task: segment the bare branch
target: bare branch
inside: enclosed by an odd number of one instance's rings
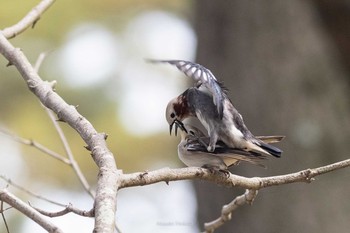
[[[57,132],[59,136],[70,162],[70,164],[80,181],[87,193],[93,198],[95,196],[91,189],[91,188],[87,181],[78,164],[76,161],[65,136],[54,115],[52,111],[44,106],[43,106],[45,109]]]
[[[34,69],[38,74],[39,72],[40,67],[47,55],[47,52],[44,52],[40,53],[38,58],[35,63],[34,68]]]
[[[217,219],[211,222],[207,223],[204,224],[205,231],[208,233],[212,233],[218,228],[224,224],[225,222],[230,220],[232,215],[232,212],[236,210],[239,206],[241,206],[245,204],[251,204],[254,200],[258,193],[258,192],[259,191],[250,189],[252,190],[247,189],[245,193],[242,195],[236,197],[233,201],[226,205],[222,206],[221,216]]]
[[[328,165],[316,168],[303,170],[298,172],[284,175],[267,177],[258,177],[248,178],[232,174],[228,177],[220,173],[213,173],[207,169],[191,167],[186,168],[174,169],[165,168],[149,172],[126,174],[121,175],[120,180],[120,189],[128,187],[153,184],[159,182],[166,182],[167,184],[171,181],[194,179],[200,179],[210,181],[229,187],[240,187],[248,189],[245,194],[237,197],[230,203],[222,208],[222,213],[219,218],[209,223],[205,224],[205,228],[206,232],[212,232],[231,218],[231,212],[235,210],[237,207],[247,203],[251,203],[254,199],[259,189],[267,187],[299,182],[312,182],[316,176],[320,175],[350,166],[350,159],[345,160]]]
[[[58,212],[52,213],[45,211],[38,209],[40,208],[33,207],[30,203],[29,205],[35,209],[40,213],[49,217],[55,217],[63,215],[71,212],[76,214],[79,215],[87,217],[93,217],[94,215],[94,209],[89,210],[91,211],[86,211],[75,208],[70,202],[69,205],[62,204],[44,197],[34,193],[23,187],[15,183],[11,180],[1,175],[0,174],[0,178],[4,180],[10,185],[28,194],[37,198],[45,201],[65,208],[64,210]]]
[[[73,169],[80,181],[87,193],[93,198],[94,198],[94,194],[91,189],[91,188],[81,170],[78,164],[75,159],[68,142],[65,136],[52,111],[41,104],[43,108],[44,108],[55,128],[58,134],[63,145],[65,151],[69,159],[69,165],[71,165]],[[38,58],[34,66],[34,70],[38,73],[40,67],[46,56],[46,53],[41,53]]]
[[[33,27],[40,18],[41,14],[42,14],[56,1],[54,0],[43,0],[35,7],[21,20],[16,24],[10,27],[8,27],[2,30],[3,35],[7,38],[10,39],[21,33],[30,27]]]
[[[55,152],[51,150],[46,147],[35,141],[30,139],[26,139],[13,134],[6,131],[2,129],[0,129],[0,133],[1,133],[12,138],[15,141],[21,143],[25,145],[31,146],[48,155],[60,161],[69,165],[71,165],[71,164],[70,160]]]
[[[29,205],[43,215],[50,217],[57,217],[62,216],[69,213],[74,213],[81,216],[86,217],[94,217],[94,209],[88,210],[90,211],[81,210],[77,208],[73,207],[73,206],[70,202],[69,205],[65,206],[65,209],[62,210],[57,212],[50,212],[42,210],[38,208],[34,207],[30,204]]]
[[[9,192],[5,189],[2,190],[0,190],[0,200],[4,202],[5,202],[19,211],[37,223],[47,231],[50,232],[55,233],[59,233],[64,232],[45,218],[37,211]]]
[[[7,233],[11,232],[9,230],[9,228],[4,214],[5,209],[4,211],[3,204],[5,202],[1,201],[0,208],[0,212],[4,223],[6,228]]]
[[[63,207],[66,207],[66,205],[49,199],[40,195],[34,193],[23,187],[22,186],[15,183],[10,179],[9,179],[2,175],[0,175],[0,178],[7,182],[10,185],[20,190],[25,193],[34,197],[45,201],[49,203]]]
[[[232,174],[228,178],[219,173],[213,173],[206,169],[193,167],[175,169],[165,168],[153,171],[141,173],[141,172],[120,175],[120,189],[128,187],[148,185],[160,182],[164,182],[194,179],[198,179],[210,181],[229,187],[242,187],[242,188],[258,190],[266,187],[279,185],[298,182],[310,182],[314,180],[313,177],[350,166],[350,159],[345,160],[328,165],[316,168],[303,170],[294,173],[283,175],[267,177],[258,177],[248,178]]]
[[[14,48],[10,42],[0,32],[0,52],[10,63],[16,67],[32,92],[38,97],[42,104],[56,113],[59,119],[69,124],[72,128],[76,130],[91,150],[93,158],[99,168],[99,172],[95,202],[95,232],[114,232],[116,205],[116,199],[118,187],[118,178],[121,171],[117,170],[113,154],[109,150],[105,141],[104,134],[97,132],[89,121],[79,114],[74,106],[68,105],[58,94],[53,91],[51,86],[42,80],[22,52],[18,49]]]

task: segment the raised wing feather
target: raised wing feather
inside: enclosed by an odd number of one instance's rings
[[[222,87],[210,70],[199,64],[183,60],[158,60],[148,59],[149,62],[158,63],[168,63],[177,67],[181,71],[188,77],[192,78],[196,83],[198,88],[202,85],[206,87],[213,97],[213,101],[217,108],[218,113],[221,120],[223,113],[223,100],[227,97]]]

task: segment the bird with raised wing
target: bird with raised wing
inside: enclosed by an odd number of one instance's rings
[[[175,66],[187,76],[191,78],[196,82],[196,86],[189,88],[184,92],[169,102],[166,109],[166,117],[171,131],[176,121],[182,121],[189,117],[197,117],[206,129],[210,138],[207,147],[207,151],[211,152],[215,151],[216,143],[219,140],[223,141],[229,147],[257,153],[265,155],[272,155],[276,157],[280,157],[282,152],[279,148],[268,144],[254,136],[245,125],[241,115],[236,109],[227,95],[227,89],[218,81],[210,70],[198,64],[187,61],[179,60],[149,60],[154,63],[168,63]]]

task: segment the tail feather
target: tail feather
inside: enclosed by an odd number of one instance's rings
[[[265,143],[271,144],[272,143],[276,143],[282,141],[285,137],[286,136],[281,136],[277,135],[279,136],[256,136],[256,138],[264,142]]]
[[[281,155],[283,151],[276,147],[268,144],[261,141],[259,146],[263,149],[265,150],[272,155],[276,157],[281,157]]]
[[[252,151],[259,154],[266,155],[271,155],[277,157],[281,157],[282,152],[283,151],[278,148],[268,144],[258,139],[255,140],[250,142],[249,142],[246,144],[247,148],[248,151]]]

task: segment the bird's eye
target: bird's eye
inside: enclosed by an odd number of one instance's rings
[[[175,113],[171,113],[170,116],[172,118],[176,117],[175,116]]]
[[[189,130],[189,133],[194,136],[195,134],[193,130]]]

